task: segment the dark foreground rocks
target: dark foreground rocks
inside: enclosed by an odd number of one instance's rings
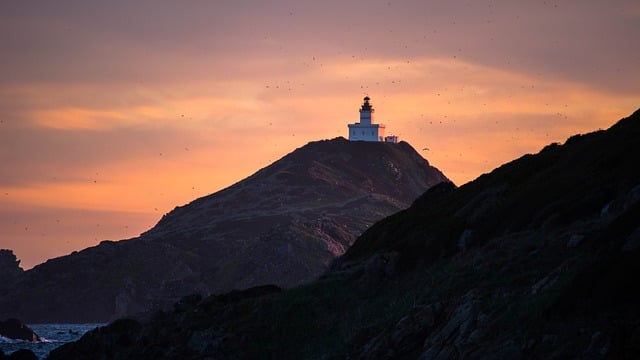
[[[48,360],[87,359],[174,359],[200,358],[217,354],[220,356],[224,349],[241,343],[233,339],[237,336],[209,327],[205,312],[199,313],[199,308],[217,308],[234,309],[237,304],[280,293],[282,289],[273,285],[265,285],[242,290],[235,290],[226,294],[204,298],[197,294],[186,296],[176,303],[171,313],[158,312],[149,322],[162,325],[158,328],[146,327],[138,320],[127,318],[117,320],[104,327],[98,328],[86,334],[78,341],[61,346],[50,353]],[[174,321],[172,316],[181,316],[189,323],[187,327]],[[195,323],[200,323],[200,329],[195,330],[188,328]],[[167,341],[167,337],[177,339],[177,342]]]
[[[40,341],[39,336],[31,329],[19,320],[17,319],[8,319],[0,322],[0,335],[7,338],[16,340],[35,341]]]
[[[14,352],[9,355],[5,355],[0,349],[0,360],[38,360],[37,356],[30,350],[26,349],[21,349]]]
[[[99,328],[84,335],[81,340],[75,343],[64,345],[52,351],[47,359],[121,359],[132,358],[130,355],[132,348],[136,342],[140,340],[142,326],[138,321],[131,319],[121,319],[115,321],[107,326]]]

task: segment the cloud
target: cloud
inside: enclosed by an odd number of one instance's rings
[[[568,136],[573,131],[592,128],[633,110],[635,96],[617,96],[614,103],[606,92],[597,92],[584,85],[541,76],[534,76],[462,61],[438,58],[418,58],[408,62],[400,59],[374,59],[353,61],[343,56],[325,58],[322,65],[315,64],[302,74],[295,72],[266,81],[258,79],[253,82],[244,79],[159,86],[153,89],[114,86],[60,85],[56,87],[31,85],[18,88],[9,102],[2,102],[8,113],[19,114],[18,121],[4,124],[0,137],[4,145],[0,157],[13,171],[1,180],[7,184],[87,179],[104,167],[123,163],[132,159],[184,153],[183,149],[208,149],[212,154],[223,149],[238,149],[247,158],[247,148],[263,147],[267,144],[296,144],[291,138],[297,135],[300,142],[343,135],[345,124],[356,120],[361,95],[370,94],[378,111],[378,121],[387,123],[389,131],[419,142],[421,133],[428,135],[432,128],[428,125],[444,123],[448,126],[437,130],[440,137],[452,139],[490,133],[529,131],[531,136],[537,133],[553,134],[549,140],[557,141],[558,128]],[[617,104],[609,111],[598,105],[600,114],[593,114],[595,104]]]
[[[232,184],[309,141],[346,135],[346,124],[357,121],[359,104],[365,94],[371,95],[378,122],[386,123],[388,131],[419,148],[429,147],[422,154],[460,185],[503,163],[574,134],[604,128],[637,108],[640,74],[637,66],[640,6],[634,1],[594,2],[418,1],[243,1],[110,1],[0,2],[0,160],[4,166],[0,184],[0,213],[26,208],[20,217],[37,219],[57,213],[93,211],[122,222],[126,213],[142,214],[140,224],[174,207]],[[73,217],[83,231],[89,231],[79,217]],[[8,237],[1,235],[0,242],[4,247]],[[17,240],[25,233],[14,232]]]
[[[3,50],[2,68],[12,69],[1,74],[3,82],[140,83],[156,85],[161,81],[176,83],[207,78],[214,80],[247,77],[262,77],[285,70],[303,72],[313,57],[319,60],[342,55],[359,59],[399,58],[410,61],[419,57],[455,58],[489,67],[497,67],[531,75],[540,74],[615,92],[636,92],[639,85],[636,63],[639,53],[635,41],[640,34],[638,5],[628,1],[609,2],[605,4],[576,1],[558,3],[458,2],[404,1],[305,2],[283,1],[276,4],[250,1],[226,2],[190,2],[178,5],[172,2],[112,2],[108,3],[67,1],[68,6],[58,3],[54,6],[47,2],[3,4],[2,33],[11,34],[0,41]]]

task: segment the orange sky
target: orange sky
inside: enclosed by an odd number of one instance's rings
[[[0,248],[13,248],[25,268],[101,242],[138,236],[174,207],[230,185],[310,141],[347,135],[347,123],[356,122],[363,95],[371,96],[376,121],[387,124],[387,132],[401,136],[458,185],[523,154],[536,152],[550,142],[563,142],[569,135],[605,128],[640,107],[640,5],[635,1],[588,2],[580,1],[513,2],[501,1],[313,1],[115,1],[0,2]]]

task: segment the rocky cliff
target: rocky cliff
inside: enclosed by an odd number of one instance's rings
[[[430,187],[447,179],[442,173],[433,167],[408,144],[353,142],[338,138],[332,140],[312,142],[234,185],[175,209],[163,217],[155,227],[137,238],[119,242],[105,241],[98,246],[48,261],[24,273],[18,282],[0,300],[0,317],[17,317],[29,322],[83,322],[104,321],[117,317],[163,307],[190,293],[214,294],[264,284],[288,287],[310,281],[324,272],[335,257],[342,254],[365,229],[379,219],[409,206],[413,200]]]
[[[19,266],[20,262],[12,251],[7,249],[0,249],[0,297],[7,292],[11,290],[15,283],[20,279],[23,274],[23,269]]]
[[[570,137],[564,145],[551,144],[535,155],[525,155],[459,188],[447,183],[432,187],[408,208],[382,220],[368,229],[319,281],[284,291],[265,288],[222,296],[184,298],[171,312],[158,313],[151,321],[142,324],[134,320],[122,320],[84,336],[79,342],[65,346],[52,353],[51,359],[81,359],[108,353],[114,359],[188,358],[245,359],[261,358],[322,359],[640,359],[640,283],[636,278],[640,271],[640,141],[640,110],[604,131]]]

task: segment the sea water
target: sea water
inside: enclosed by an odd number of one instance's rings
[[[0,337],[0,348],[6,356],[20,349],[28,349],[34,352],[39,359],[45,359],[50,351],[64,344],[77,340],[87,332],[105,324],[36,324],[34,325],[26,325],[30,328],[42,339],[38,342],[33,342],[18,340],[14,340],[2,337]]]

